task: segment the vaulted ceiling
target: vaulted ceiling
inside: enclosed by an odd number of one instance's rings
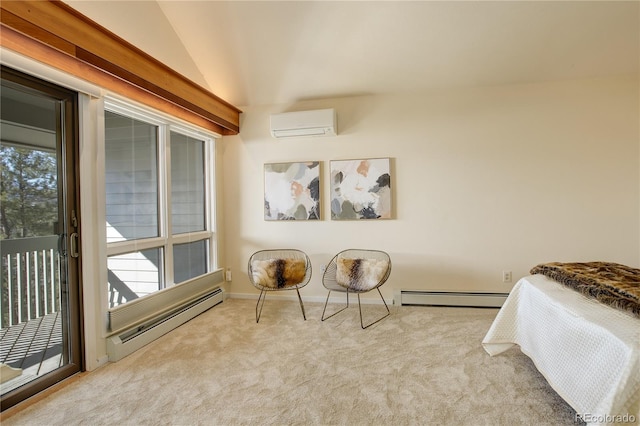
[[[288,103],[309,99],[374,94],[425,92],[460,87],[512,84],[568,79],[591,78],[640,72],[640,2],[542,1],[519,2],[515,1],[341,1],[137,1],[67,0],[68,4],[95,21],[236,106]]]

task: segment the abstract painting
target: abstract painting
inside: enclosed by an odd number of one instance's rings
[[[309,162],[273,163],[264,165],[264,182],[265,186],[264,207],[264,218],[269,221],[290,220],[320,220],[320,162]]]
[[[377,159],[364,159],[331,161],[331,219],[336,220],[383,219],[391,218],[392,195],[391,191],[390,158],[379,158]]]

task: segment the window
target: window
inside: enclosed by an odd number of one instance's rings
[[[203,141],[199,140],[173,132],[171,132],[171,183],[172,205],[172,226],[174,234],[199,231],[203,231],[206,225],[204,205],[205,201],[204,194],[205,178],[204,169],[205,145]]]
[[[158,126],[113,113],[105,110],[105,163],[107,242],[127,241],[159,236],[158,221]]]
[[[105,176],[108,289],[109,309],[163,289],[209,273],[215,268],[213,223],[212,219],[213,191],[213,137],[154,115],[114,103],[105,105]]]

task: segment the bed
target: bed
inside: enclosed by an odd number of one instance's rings
[[[570,285],[551,274],[542,274],[538,267],[532,269],[532,274],[518,281],[500,310],[482,342],[484,349],[493,357],[516,345],[529,357],[554,390],[576,411],[576,415],[589,425],[610,424],[640,424],[640,310],[640,303],[634,303],[635,297],[634,292],[624,300],[623,306],[603,303],[598,292]],[[640,270],[635,270],[639,274],[634,285],[639,286]]]

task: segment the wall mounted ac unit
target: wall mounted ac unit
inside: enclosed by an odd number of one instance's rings
[[[301,111],[275,114],[271,114],[270,121],[271,133],[274,138],[299,137],[308,136],[335,136],[337,133],[337,122],[335,109],[322,109],[318,110]]]

